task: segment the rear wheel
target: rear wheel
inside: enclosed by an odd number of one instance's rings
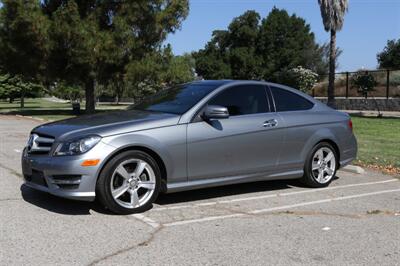
[[[338,163],[336,151],[329,143],[325,142],[321,142],[315,146],[309,154],[304,167],[304,175],[302,179],[301,179],[303,183],[312,187],[324,187],[328,186],[333,179],[336,173]]]
[[[128,214],[146,211],[150,208],[152,204],[157,197],[160,189],[161,177],[160,171],[157,164],[152,157],[145,153],[140,151],[128,151],[118,155],[108,162],[99,177],[97,184],[96,193],[101,203],[107,208],[113,212],[120,214]]]

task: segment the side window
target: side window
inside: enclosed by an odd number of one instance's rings
[[[265,87],[258,85],[241,85],[229,88],[228,88],[210,100],[209,105],[218,105],[223,106],[228,108],[229,114],[230,116],[234,116],[250,114],[261,113],[269,112],[269,108],[266,95]]]
[[[314,105],[313,103],[301,96],[297,94],[291,92],[287,90],[274,87],[271,87],[272,92],[275,102],[276,111],[278,112],[291,111],[295,111],[306,110],[311,109]]]

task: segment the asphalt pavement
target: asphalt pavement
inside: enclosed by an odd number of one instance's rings
[[[0,265],[190,265],[399,265],[400,257],[400,179],[369,170],[362,175],[339,171],[336,178],[327,189],[310,189],[295,181],[273,181],[236,185],[171,194],[161,195],[150,211],[140,214],[121,216],[110,214],[96,203],[80,202],[59,198],[25,187],[21,176],[20,157],[30,130],[41,122],[12,116],[0,116]]]

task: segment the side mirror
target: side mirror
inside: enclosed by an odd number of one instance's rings
[[[207,105],[203,114],[203,119],[207,120],[212,119],[224,119],[229,118],[229,113],[227,108],[222,106],[214,105]]]

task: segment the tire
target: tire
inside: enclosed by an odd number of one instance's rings
[[[101,172],[96,185],[96,196],[100,202],[104,207],[117,214],[130,214],[143,212],[151,208],[159,193],[161,184],[161,172],[156,162],[151,156],[144,152],[140,151],[127,151],[117,155],[108,162]]]
[[[308,186],[316,188],[327,187],[331,183],[335,176],[338,168],[338,157],[336,151],[330,143],[324,142],[320,142],[312,149],[307,157],[304,167],[304,174],[300,181]]]

